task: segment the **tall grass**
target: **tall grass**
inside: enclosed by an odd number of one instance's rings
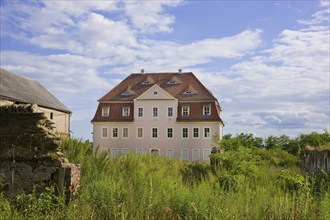
[[[151,155],[140,155],[131,154],[110,159],[106,154],[97,155],[91,150],[91,143],[73,139],[67,139],[62,142],[62,149],[70,161],[81,164],[81,185],[78,195],[66,206],[62,206],[62,200],[55,201],[51,189],[45,197],[27,195],[16,198],[9,199],[0,194],[0,213],[4,213],[0,218],[7,219],[125,219],[286,219],[330,219],[330,191],[326,181],[329,176],[325,173],[318,177],[305,174],[299,171],[295,159],[284,153],[276,151],[259,151],[251,150],[227,152],[218,158],[219,166],[213,167],[205,163],[193,163]],[[24,199],[40,206],[46,206],[42,209],[31,206],[21,206]],[[45,199],[42,204],[37,204],[38,199]]]

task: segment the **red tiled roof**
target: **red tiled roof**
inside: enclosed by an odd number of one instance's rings
[[[204,101],[217,100],[204,86],[195,76],[192,72],[186,72],[184,73],[143,73],[138,74],[134,73],[130,75],[110,91],[100,99],[98,100],[99,102],[114,101],[132,101],[139,96],[144,92],[149,89],[152,85],[157,84],[162,88],[178,99],[180,101]],[[179,82],[176,84],[168,84],[169,81],[174,81]],[[132,95],[123,96],[122,94],[125,92],[128,92]],[[187,91],[194,92],[191,94],[182,94]],[[146,81],[151,83],[146,85],[141,84]]]
[[[173,96],[177,98],[179,103],[178,108],[177,122],[202,121],[214,121],[223,123],[220,117],[221,108],[216,98],[211,93],[195,76],[192,72],[188,72],[184,73],[134,73],[130,75],[100,99],[98,101],[100,102],[92,122],[130,122],[134,121],[134,105],[133,100],[138,97],[143,93],[156,84]],[[189,105],[190,111],[189,116],[182,116],[181,109],[183,105]],[[110,105],[110,114],[106,117],[102,117],[102,107]],[[203,106],[210,105],[211,107],[211,115],[207,116],[203,116]],[[128,106],[130,107],[130,116],[126,117],[122,116],[122,108]],[[188,91],[192,94],[183,94]],[[150,82],[148,83],[144,83],[142,82]]]

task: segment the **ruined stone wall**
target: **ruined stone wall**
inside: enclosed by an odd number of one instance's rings
[[[59,147],[60,139],[54,132],[53,123],[47,119],[44,113],[40,112],[37,105],[12,105],[10,106],[0,106],[0,173],[4,173],[4,180],[2,190],[11,194],[17,194],[23,192],[30,193],[34,189],[38,192],[42,192],[45,187],[56,185],[59,192],[65,192],[73,195],[77,190],[79,186],[80,174],[80,170],[79,165],[71,164],[64,156]]]
[[[322,169],[328,172],[330,172],[330,150],[319,150],[315,148],[306,148],[301,154],[301,164],[302,168],[309,172],[316,172],[320,169]]]

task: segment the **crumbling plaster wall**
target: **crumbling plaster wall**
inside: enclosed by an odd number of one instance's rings
[[[302,168],[309,172],[316,172],[319,170],[317,169],[322,169],[328,172],[330,172],[330,150],[319,150],[315,148],[307,148],[309,149],[305,149],[301,154],[301,162]]]
[[[60,138],[55,134],[53,124],[40,110],[37,105],[12,105],[10,106],[0,106],[0,173],[4,174],[4,181],[2,184],[2,191],[12,194],[16,194],[24,192],[29,193],[35,189],[38,192],[42,192],[46,187],[55,185],[60,192],[66,191],[67,194],[75,194],[79,186],[80,174],[80,169],[79,165],[69,163],[59,148]]]

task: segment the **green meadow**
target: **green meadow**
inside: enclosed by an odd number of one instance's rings
[[[12,197],[0,193],[0,219],[176,219],[321,219],[330,219],[330,175],[323,171],[313,174],[302,171],[299,166],[299,155],[304,146],[310,145],[322,148],[329,148],[329,134],[326,130],[323,134],[314,133],[303,135],[293,139],[285,136],[277,137],[271,136],[264,140],[247,134],[231,135],[226,135],[220,143],[216,135],[214,141],[215,146],[225,148],[225,153],[212,155],[213,164],[207,163],[190,162],[151,155],[142,155],[128,154],[111,159],[105,154],[98,155],[92,151],[90,142],[74,139],[67,139],[62,141],[61,148],[71,163],[81,163],[81,181],[78,195],[66,205],[64,196],[56,196],[54,188],[49,188],[42,194],[24,194]]]

